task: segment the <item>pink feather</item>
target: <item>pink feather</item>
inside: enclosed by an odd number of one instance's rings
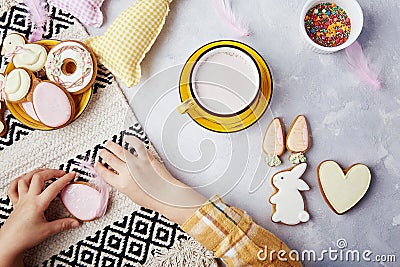
[[[220,14],[224,19],[227,25],[235,32],[240,36],[249,36],[250,32],[247,26],[236,15],[233,11],[231,5],[230,0],[214,0],[214,3],[217,9]]]
[[[28,7],[30,15],[30,20],[32,24],[34,27],[32,34],[29,40],[30,42],[34,42],[39,40],[42,39],[44,33],[44,29],[43,28],[49,18],[49,14],[46,8],[46,4],[45,0],[24,0],[24,4]]]
[[[357,41],[345,49],[347,59],[350,65],[354,68],[361,79],[370,84],[374,86],[375,88],[379,89],[383,88],[375,73],[370,70],[367,58],[365,56],[362,47]]]
[[[44,31],[43,27],[35,27],[29,39],[30,42],[35,42],[41,40],[43,36],[44,32]]]
[[[101,195],[101,202],[100,202],[98,207],[97,212],[98,217],[102,217],[105,213],[107,208],[109,197],[110,190],[111,190],[109,185],[99,176],[93,165],[88,162],[84,160],[77,160],[77,165],[89,171],[90,178],[88,182],[93,184],[98,188]]]

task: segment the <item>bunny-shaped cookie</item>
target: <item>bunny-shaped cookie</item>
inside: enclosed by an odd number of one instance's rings
[[[294,225],[308,221],[310,217],[309,213],[305,209],[304,199],[299,191],[305,191],[310,189],[306,182],[300,179],[307,167],[307,163],[303,163],[298,165],[297,165],[291,169],[279,172],[273,176],[271,181],[273,186],[276,190],[275,194],[272,195],[269,201],[273,206],[274,211],[272,217],[272,221],[277,223],[280,222],[289,225]]]

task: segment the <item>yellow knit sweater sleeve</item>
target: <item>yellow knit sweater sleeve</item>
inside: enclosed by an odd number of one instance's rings
[[[214,252],[215,256],[222,259],[228,266],[236,267],[241,266],[254,266],[295,267],[302,266],[300,262],[292,260],[288,257],[290,250],[280,239],[268,231],[256,224],[247,213],[241,210],[225,204],[219,196],[215,196],[208,201],[200,208],[182,225],[182,229],[194,238],[209,250]],[[279,250],[281,255],[285,254],[287,258],[278,257]]]

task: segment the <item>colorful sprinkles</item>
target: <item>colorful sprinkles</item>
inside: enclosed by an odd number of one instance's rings
[[[340,45],[344,43],[348,40],[350,34],[351,28],[351,21],[344,9],[334,3],[324,2],[326,3],[321,3],[315,6],[308,11],[304,20],[305,24],[305,28],[308,35],[314,42],[322,46],[327,47],[335,47]]]

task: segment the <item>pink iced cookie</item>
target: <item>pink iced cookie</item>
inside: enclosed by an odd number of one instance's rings
[[[99,191],[89,185],[89,184],[76,182],[68,185],[62,190],[61,195],[61,199],[64,205],[73,216],[82,221],[91,221],[104,215],[105,209],[103,208],[107,206],[108,198],[108,193],[107,196],[102,195]]]
[[[33,119],[37,121],[39,121],[39,120],[36,114],[32,103],[30,102],[24,102],[21,104],[26,113]]]
[[[75,111],[72,98],[66,91],[55,84],[50,82],[40,82],[34,90],[32,100],[33,106],[38,119],[44,124],[49,127],[54,128],[59,128],[64,126],[69,123],[74,114]]]

